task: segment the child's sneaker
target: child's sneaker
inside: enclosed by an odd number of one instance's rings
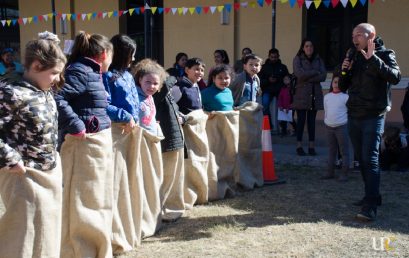
[[[342,159],[339,159],[335,161],[335,168],[337,169],[341,169],[342,167]]]

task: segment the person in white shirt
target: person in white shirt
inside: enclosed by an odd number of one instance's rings
[[[331,84],[329,93],[324,96],[324,107],[325,115],[324,122],[326,126],[329,147],[328,166],[327,173],[320,178],[325,179],[330,179],[335,178],[334,168],[335,170],[335,160],[338,148],[339,147],[343,162],[341,174],[338,179],[340,181],[347,181],[348,177],[349,162],[349,155],[347,122],[348,120],[346,103],[348,99],[348,95],[340,90],[338,86],[339,79],[339,75],[334,74]]]

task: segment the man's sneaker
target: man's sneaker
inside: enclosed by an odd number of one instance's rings
[[[361,169],[359,162],[357,161],[353,161],[353,170],[357,172],[360,172],[360,167]]]
[[[361,221],[368,222],[373,221],[376,219],[377,213],[376,207],[364,206],[363,206],[361,210],[356,216],[357,219]]]

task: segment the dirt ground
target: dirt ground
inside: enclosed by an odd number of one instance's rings
[[[162,229],[156,236],[145,240],[135,251],[119,257],[409,257],[409,173],[387,172],[383,173],[381,189],[384,201],[378,212],[378,220],[372,223],[361,223],[353,219],[359,208],[350,204],[363,196],[363,187],[360,173],[351,172],[351,180],[343,184],[334,180],[326,181],[318,179],[322,171],[312,168],[285,166],[277,167],[280,177],[286,179],[286,184],[263,187],[250,192],[246,192],[234,198],[211,203],[203,206],[197,206],[192,210],[187,212],[183,218],[174,223],[164,224]]]
[[[350,204],[363,196],[362,180],[359,173],[351,171],[351,179],[344,184],[333,180],[327,181],[319,180],[322,168],[281,165],[275,168],[279,176],[286,180],[286,184],[267,186],[243,193],[233,198],[195,207],[177,222],[164,224],[161,230],[156,236],[144,240],[141,246],[131,252],[117,257],[271,257],[409,257],[409,173],[387,172],[382,173],[381,188],[384,202],[378,211],[378,220],[372,223],[360,223],[353,219],[359,208]]]

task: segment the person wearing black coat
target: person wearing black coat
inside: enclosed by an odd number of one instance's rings
[[[287,66],[283,64],[279,58],[279,50],[275,48],[269,50],[268,58],[263,65],[260,71],[259,76],[261,83],[262,97],[263,113],[269,115],[273,129],[273,130],[278,132],[277,110],[277,99],[281,89],[284,85],[283,80],[284,76],[288,74],[288,70]],[[269,109],[271,101],[273,104],[272,115]]]
[[[361,171],[365,186],[365,195],[362,201],[358,202],[363,205],[361,210],[356,217],[361,220],[368,221],[375,220],[377,213],[377,205],[380,204],[380,193],[379,189],[380,183],[379,148],[384,127],[385,117],[386,113],[391,110],[391,85],[397,85],[401,78],[401,74],[400,69],[396,61],[395,52],[385,47],[381,38],[376,36],[375,26],[367,23],[362,23],[355,27],[352,34],[353,42],[356,50],[354,55],[349,55],[343,60],[340,84],[341,90],[348,90],[349,98],[347,102],[348,114],[348,128],[351,141],[356,155],[361,166]]]
[[[161,141],[164,175],[164,180],[161,189],[161,196],[163,199],[162,219],[166,221],[172,221],[176,220],[182,216],[184,212],[184,200],[183,196],[184,190],[184,139],[181,126],[181,124],[184,120],[180,115],[178,108],[171,93],[171,89],[177,81],[176,77],[171,76],[166,79],[161,90],[154,95],[153,96],[157,112],[156,115],[156,120],[158,121],[164,135],[165,139]]]

